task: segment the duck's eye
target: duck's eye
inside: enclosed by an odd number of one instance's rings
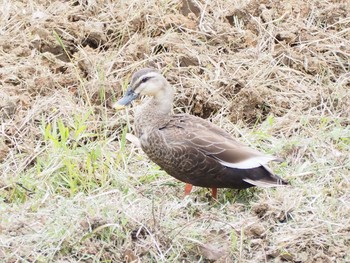
[[[145,77],[141,79],[141,83],[143,83],[147,82],[150,78],[151,77]]]

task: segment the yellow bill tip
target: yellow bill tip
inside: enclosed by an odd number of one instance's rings
[[[117,110],[121,110],[127,107],[124,105],[122,105],[117,102],[115,102],[112,106],[113,108]]]

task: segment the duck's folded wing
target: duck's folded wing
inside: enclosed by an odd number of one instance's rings
[[[228,133],[216,126],[202,119],[186,115],[185,118],[180,119],[170,125],[163,131],[167,133],[166,137],[169,144],[180,144],[184,147],[187,147],[192,150],[195,149],[215,159],[224,166],[232,168],[243,169],[249,169],[263,166],[271,161],[282,161],[278,158],[273,156],[263,154],[256,150],[246,146],[232,138]]]
[[[281,160],[273,156],[263,154],[258,151],[243,145],[240,143],[232,139],[230,140],[222,137],[222,136],[206,131],[201,130],[194,133],[190,133],[186,139],[186,144],[190,147],[196,147],[199,151],[203,152],[208,156],[210,156],[215,159],[224,166],[232,168],[242,169],[246,169],[255,168],[266,164],[271,161],[279,161]]]

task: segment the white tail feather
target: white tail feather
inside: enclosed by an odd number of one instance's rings
[[[282,184],[282,181],[281,183],[279,179],[276,183],[275,183],[263,181],[257,181],[249,179],[243,179],[243,181],[244,181],[255,186],[268,188],[271,187],[286,186]]]

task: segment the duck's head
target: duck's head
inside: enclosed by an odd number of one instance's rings
[[[114,106],[118,108],[128,105],[134,100],[144,95],[148,96],[152,96],[157,99],[162,99],[166,95],[168,95],[170,89],[172,92],[172,89],[168,87],[170,86],[166,79],[162,75],[160,72],[155,69],[149,68],[143,68],[133,74],[132,78],[124,97],[119,100]]]

